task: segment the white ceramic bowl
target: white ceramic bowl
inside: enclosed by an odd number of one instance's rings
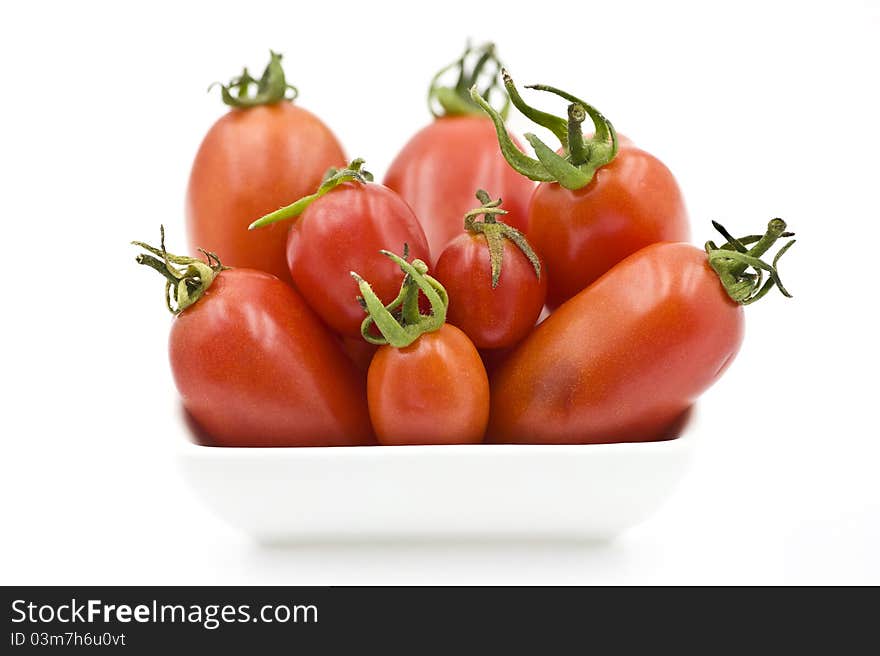
[[[182,445],[181,460],[184,473],[200,497],[224,520],[263,543],[280,544],[313,541],[330,541],[517,538],[607,540],[655,513],[684,474],[693,448],[694,421],[691,417],[677,439],[659,442],[567,446],[509,445],[289,448],[226,448],[202,446],[189,441]]]

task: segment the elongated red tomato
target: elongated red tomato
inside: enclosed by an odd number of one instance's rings
[[[484,188],[493,197],[501,197],[509,213],[506,218],[508,224],[522,231],[526,230],[528,201],[535,184],[509,168],[499,149],[493,124],[470,98],[467,90],[485,73],[484,66],[498,64],[492,44],[468,50],[456,64],[460,71],[460,82],[453,87],[441,87],[437,81],[432,85],[429,102],[440,105],[433,122],[415,134],[391,163],[384,180],[385,184],[399,193],[413,209],[425,230],[434,263],[448,243],[462,232],[462,215],[472,207],[473,193],[478,188]],[[473,70],[466,70],[465,59],[476,59]]]
[[[191,253],[195,254],[197,247],[222,254],[227,265],[264,270],[286,281],[290,280],[286,259],[286,242],[289,225],[277,225],[258,232],[248,232],[247,227],[254,219],[313,191],[329,166],[343,166],[346,160],[340,144],[330,130],[318,117],[292,103],[284,94],[287,87],[280,65],[280,56],[274,54],[268,70],[272,81],[254,96],[237,97],[229,93],[229,87],[224,87],[224,97],[233,108],[215,123],[203,140],[194,161],[187,191],[186,206],[187,229]],[[243,84],[240,78],[230,86],[247,89],[252,84]]]
[[[248,269],[221,270],[192,259],[183,279],[171,287],[179,309],[170,333],[169,350],[172,372],[184,406],[205,434],[210,445],[241,447],[358,445],[374,443],[365,398],[364,379],[297,292],[270,274]],[[161,271],[165,266],[160,258],[142,254],[140,261]]]
[[[367,394],[370,416],[379,443],[385,445],[448,444],[476,443],[483,440],[489,413],[489,385],[486,372],[475,346],[461,330],[445,322],[448,295],[439,282],[427,275],[427,265],[419,259],[410,263],[386,250],[386,255],[407,274],[397,301],[391,308],[386,308],[365,280],[354,273],[369,315],[362,332],[372,343],[381,344],[370,364],[367,377]],[[431,314],[424,315],[420,313],[418,296],[421,290],[431,305]],[[378,327],[382,338],[370,337],[370,326]]]
[[[492,408],[488,437],[490,441],[524,443],[590,443],[646,441],[663,437],[668,427],[725,371],[738,351],[743,337],[743,310],[738,302],[754,301],[769,290],[745,272],[746,266],[732,250],[712,248],[710,255],[685,243],[667,243],[650,245],[625,259],[550,315],[506,360],[492,380]],[[757,258],[784,232],[785,223],[774,219],[765,235],[747,255]]]
[[[533,328],[544,305],[546,294],[546,276],[542,276],[540,260],[522,234],[494,217],[505,213],[499,206],[501,201],[492,201],[483,189],[477,195],[483,206],[468,212],[465,219],[466,230],[446,246],[437,263],[435,275],[446,289],[451,299],[446,321],[458,327],[481,349],[494,349],[511,347],[524,338]],[[473,220],[482,213],[485,218],[480,222]]]
[[[475,98],[493,119],[502,151],[512,167],[527,177],[541,181],[531,198],[528,213],[527,237],[543,259],[548,279],[548,306],[555,307],[585,288],[618,262],[647,245],[663,241],[683,241],[689,237],[688,219],[683,198],[675,179],[667,167],[652,155],[634,146],[630,140],[619,138],[612,124],[591,105],[563,91],[542,85],[533,87],[559,95],[570,102],[567,120],[536,110],[523,101],[509,76],[505,75],[505,84],[513,104],[536,123],[552,131],[564,146],[556,153],[533,134],[526,135],[538,158],[527,157],[508,137],[500,116],[475,93]],[[589,139],[582,134],[581,125],[588,115],[596,131]]]
[[[541,183],[532,197],[529,211],[530,221],[527,237],[538,252],[544,254],[548,281],[548,305],[555,307],[586,287],[627,256],[653,243],[668,241],[683,241],[689,238],[688,218],[682,195],[672,174],[660,161],[648,153],[635,147],[621,147],[616,157],[608,164],[597,170],[593,178],[585,187],[575,190],[567,189],[556,183]]]
[[[355,337],[360,335],[360,325],[364,318],[363,311],[353,300],[357,295],[357,286],[349,275],[353,270],[371,276],[377,294],[386,304],[395,298],[403,277],[398,266],[380,254],[381,249],[407,247],[415,258],[428,257],[428,248],[424,233],[408,205],[393,191],[382,185],[371,183],[372,175],[362,169],[363,160],[357,158],[345,169],[331,171],[316,192],[255,221],[253,227],[260,227],[293,217],[301,216],[290,229],[287,250],[289,270],[295,286],[327,325],[343,336]]]

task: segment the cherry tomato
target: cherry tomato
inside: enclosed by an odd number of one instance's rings
[[[388,309],[372,290],[369,283],[355,274],[368,314],[362,333],[370,341],[381,344],[370,365],[367,376],[367,394],[370,416],[379,443],[384,445],[477,443],[483,440],[489,413],[489,386],[487,374],[475,346],[461,330],[445,322],[448,295],[439,282],[426,275],[427,265],[419,259],[410,263],[386,250],[386,255],[407,274],[394,306]],[[421,314],[417,297],[420,291],[428,298],[432,312],[427,315]],[[369,337],[371,326],[377,327],[383,336],[379,339]],[[400,311],[395,316],[390,310]]]
[[[314,190],[329,167],[344,165],[346,160],[340,144],[327,126],[313,114],[295,105],[283,95],[286,87],[280,65],[280,55],[274,55],[269,67],[275,74],[275,90],[280,83],[280,96],[271,94],[272,88],[261,91],[254,97],[235,98],[224,87],[224,97],[233,108],[216,122],[206,135],[195,157],[187,191],[186,206],[187,229],[191,252],[195,254],[197,247],[223,254],[226,265],[264,270],[286,281],[290,281],[286,258],[287,225],[276,225],[261,231],[248,232],[247,227],[253,220]],[[242,87],[239,78],[232,86]]]
[[[492,121],[486,118],[469,96],[468,89],[483,78],[489,78],[489,90],[497,86],[497,70],[500,66],[491,43],[475,48],[468,47],[461,58],[435,76],[429,95],[429,104],[436,120],[415,134],[395,158],[387,172],[384,183],[399,193],[410,205],[421,222],[427,236],[432,258],[435,263],[446,245],[462,231],[462,215],[472,207],[473,192],[478,188],[484,188],[494,197],[501,196],[509,213],[505,221],[523,232],[526,228],[528,201],[535,185],[509,168],[499,150]],[[442,86],[439,80],[443,73],[452,67],[460,74],[454,86]],[[495,65],[495,73],[486,72]]]
[[[368,372],[367,395],[370,415],[379,443],[384,445],[477,443],[482,441],[488,420],[489,394],[488,378],[476,348],[463,332],[451,324],[444,324],[440,329],[423,335],[410,346],[400,349],[388,345],[380,347],[372,361]]]
[[[761,288],[729,250],[712,248],[709,255],[685,243],[653,244],[628,257],[552,313],[507,359],[492,380],[492,409],[488,433],[489,441],[523,443],[591,443],[647,441],[664,437],[667,428],[726,370],[739,350],[744,329],[742,304],[760,298],[770,287]],[[748,254],[758,258],[783,232],[786,224],[775,219],[764,238]]]
[[[325,323],[340,335],[354,337],[359,335],[364,311],[351,301],[356,297],[357,287],[349,276],[352,271],[361,271],[373,279],[376,292],[385,303],[392,301],[400,286],[402,277],[399,267],[380,254],[380,249],[405,247],[417,258],[427,257],[428,248],[424,233],[411,209],[395,192],[384,186],[372,183],[372,174],[362,169],[363,159],[355,159],[344,169],[330,169],[316,192],[254,221],[250,228],[259,228],[295,217],[300,217],[290,229],[287,248],[288,267],[294,284]]]
[[[194,285],[200,295],[189,306],[184,298],[194,289],[174,291],[181,308],[170,331],[169,352],[173,375],[185,408],[213,445],[243,447],[360,445],[374,443],[365,397],[363,375],[356,371],[335,340],[295,290],[268,273],[247,269],[214,270],[214,276],[202,269],[179,284]],[[142,254],[141,261],[161,270],[161,257],[148,262]]]
[[[685,240],[689,235],[688,219],[682,195],[673,175],[658,159],[633,145],[631,141],[618,136],[612,124],[592,106],[564,91],[542,84],[532,88],[552,93],[569,101],[567,120],[535,109],[523,101],[509,76],[504,74],[504,82],[511,101],[526,116],[552,132],[564,146],[555,152],[533,134],[525,135],[535,150],[537,160],[525,155],[509,138],[500,115],[475,91],[471,94],[493,120],[501,149],[510,165],[525,176],[540,182],[529,203],[527,237],[543,258],[548,280],[548,307],[554,308],[586,287],[623,258],[652,243]],[[596,131],[590,138],[584,136],[580,126],[588,116]]]
[[[543,308],[546,295],[546,277],[542,272],[539,259],[521,234],[495,218],[493,211],[499,211],[499,202],[490,203],[488,194],[482,190],[477,194],[484,206],[467,213],[468,230],[456,238],[445,248],[436,265],[435,276],[445,287],[451,298],[446,320],[463,330],[479,349],[493,349],[510,347],[522,340],[533,328]],[[484,210],[488,210],[482,223],[472,220]]]

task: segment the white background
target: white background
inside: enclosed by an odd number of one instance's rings
[[[3,83],[0,105],[0,183],[2,187],[2,416],[0,583],[286,583],[880,583],[880,432],[877,428],[877,268],[880,22],[878,4],[860,3],[588,3],[388,3],[335,1],[331,3],[4,3],[0,12]],[[183,244],[183,195],[191,161],[203,134],[225,110],[207,83],[263,67],[270,47],[283,52],[289,79],[301,89],[299,104],[319,114],[337,132],[350,155],[362,155],[379,176],[407,137],[428,121],[423,92],[433,71],[454,58],[466,36],[494,40],[517,81],[551,83],[590,99],[626,134],[668,163],[685,191],[698,243],[710,237],[708,219],[718,218],[737,233],[752,232],[772,216],[783,216],[801,239],[780,266],[794,300],[775,294],[747,310],[747,339],[737,362],[702,401],[701,448],[689,476],[658,516],[605,547],[541,544],[320,546],[267,552],[219,522],[193,497],[176,469],[177,418],[169,410],[172,385],[165,353],[170,318],[161,301],[161,282],[135,265],[129,239],[155,239],[160,221],[168,227],[169,247]]]

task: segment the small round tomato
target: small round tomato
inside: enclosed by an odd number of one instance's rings
[[[489,396],[488,378],[476,348],[463,332],[451,324],[445,324],[437,330],[423,335],[411,345],[401,349],[388,345],[380,347],[368,370],[367,394],[370,417],[381,445],[478,443],[483,440],[488,418]]]
[[[415,258],[427,258],[429,251],[424,233],[410,207],[392,189],[371,182],[372,176],[362,169],[363,160],[354,160],[347,169],[332,171],[316,192],[255,222],[255,227],[302,214],[290,229],[287,247],[288,266],[294,284],[309,304],[327,325],[342,336],[358,337],[364,311],[351,301],[356,297],[357,287],[350,277],[350,271],[359,271],[372,280],[376,294],[387,303],[394,299],[400,287],[402,277],[399,267],[380,254],[381,249],[407,247]]]
[[[688,219],[682,195],[674,177],[662,162],[625,139],[620,139],[611,123],[592,106],[566,92],[544,85],[537,85],[532,88],[553,93],[569,101],[567,120],[535,109],[523,101],[509,76],[504,72],[505,86],[514,105],[531,120],[553,132],[563,146],[556,152],[531,133],[525,136],[536,152],[537,160],[527,156],[508,138],[501,116],[474,91],[472,95],[493,120],[501,149],[510,165],[525,176],[540,182],[529,202],[527,238],[543,258],[548,280],[547,305],[554,308],[586,287],[625,257],[652,243],[687,240],[689,233]],[[589,115],[596,132],[589,138],[584,136],[580,126]]]
[[[732,362],[740,346],[744,328],[742,305],[761,298],[774,285],[781,285],[774,265],[757,260],[784,233],[786,223],[774,218],[764,236],[745,254],[735,250],[748,240],[731,240],[720,248],[708,243],[707,253],[683,243],[656,243],[631,255],[556,310],[512,352],[493,377],[489,441],[507,443],[597,443],[645,441],[667,438],[668,430],[706,388],[713,384]],[[770,272],[770,280],[763,286],[758,271],[747,273],[747,267],[756,263],[763,272]]]
[[[406,276],[397,301],[387,308],[372,290],[369,283],[355,274],[369,315],[362,325],[362,333],[366,340],[381,345],[372,360],[367,374],[367,395],[370,417],[379,443],[385,445],[448,444],[478,443],[483,440],[489,413],[489,386],[487,374],[474,344],[461,330],[444,322],[449,298],[441,284],[426,274],[427,266],[419,259],[411,263],[385,250],[386,255],[401,267]],[[418,297],[420,290],[430,302],[431,314],[424,315],[420,313]],[[370,336],[373,325],[382,333],[381,339]]]
[[[184,406],[211,445],[240,447],[360,445],[374,443],[365,399],[363,377],[348,360],[337,343],[296,291],[270,274],[252,269],[223,269],[212,254],[207,264],[194,258],[170,257],[164,250],[137,243],[151,253],[140,255],[138,261],[160,271],[168,280],[169,307],[176,315],[169,337],[169,353],[173,376]]]
[[[413,209],[425,231],[434,263],[447,244],[461,232],[461,216],[472,207],[473,190],[481,186],[494,196],[502,197],[509,212],[506,222],[523,232],[526,228],[528,201],[535,184],[510,168],[499,150],[493,124],[470,98],[468,90],[479,79],[486,76],[487,66],[494,65],[490,88],[497,84],[498,61],[492,43],[476,48],[468,48],[454,66],[459,70],[459,81],[452,87],[439,85],[439,78],[449,67],[434,77],[428,101],[436,120],[412,137],[392,162],[384,179],[385,184],[399,193]],[[469,71],[466,63],[475,60]]]
[[[484,189],[476,193],[483,206],[468,212],[465,221],[466,230],[445,248],[436,265],[435,276],[445,287],[451,299],[447,315],[447,321],[463,330],[479,349],[494,349],[510,347],[522,340],[534,327],[544,305],[546,294],[546,276],[542,276],[540,260],[521,233],[495,217],[506,212],[500,208],[500,200],[492,202]],[[473,219],[481,214],[485,217],[481,223]]]
[[[288,89],[278,54],[272,53],[272,59],[255,96],[248,96],[248,89],[257,83],[245,74],[223,89],[224,100],[232,109],[214,124],[205,137],[195,157],[188,185],[186,201],[187,230],[191,252],[196,255],[198,247],[222,254],[227,265],[264,270],[288,282],[290,278],[286,260],[287,225],[277,225],[260,232],[248,232],[247,227],[254,219],[314,190],[329,167],[345,165],[345,155],[335,136],[319,118],[294,104],[284,93]],[[239,89],[239,95],[230,94],[230,87]]]

